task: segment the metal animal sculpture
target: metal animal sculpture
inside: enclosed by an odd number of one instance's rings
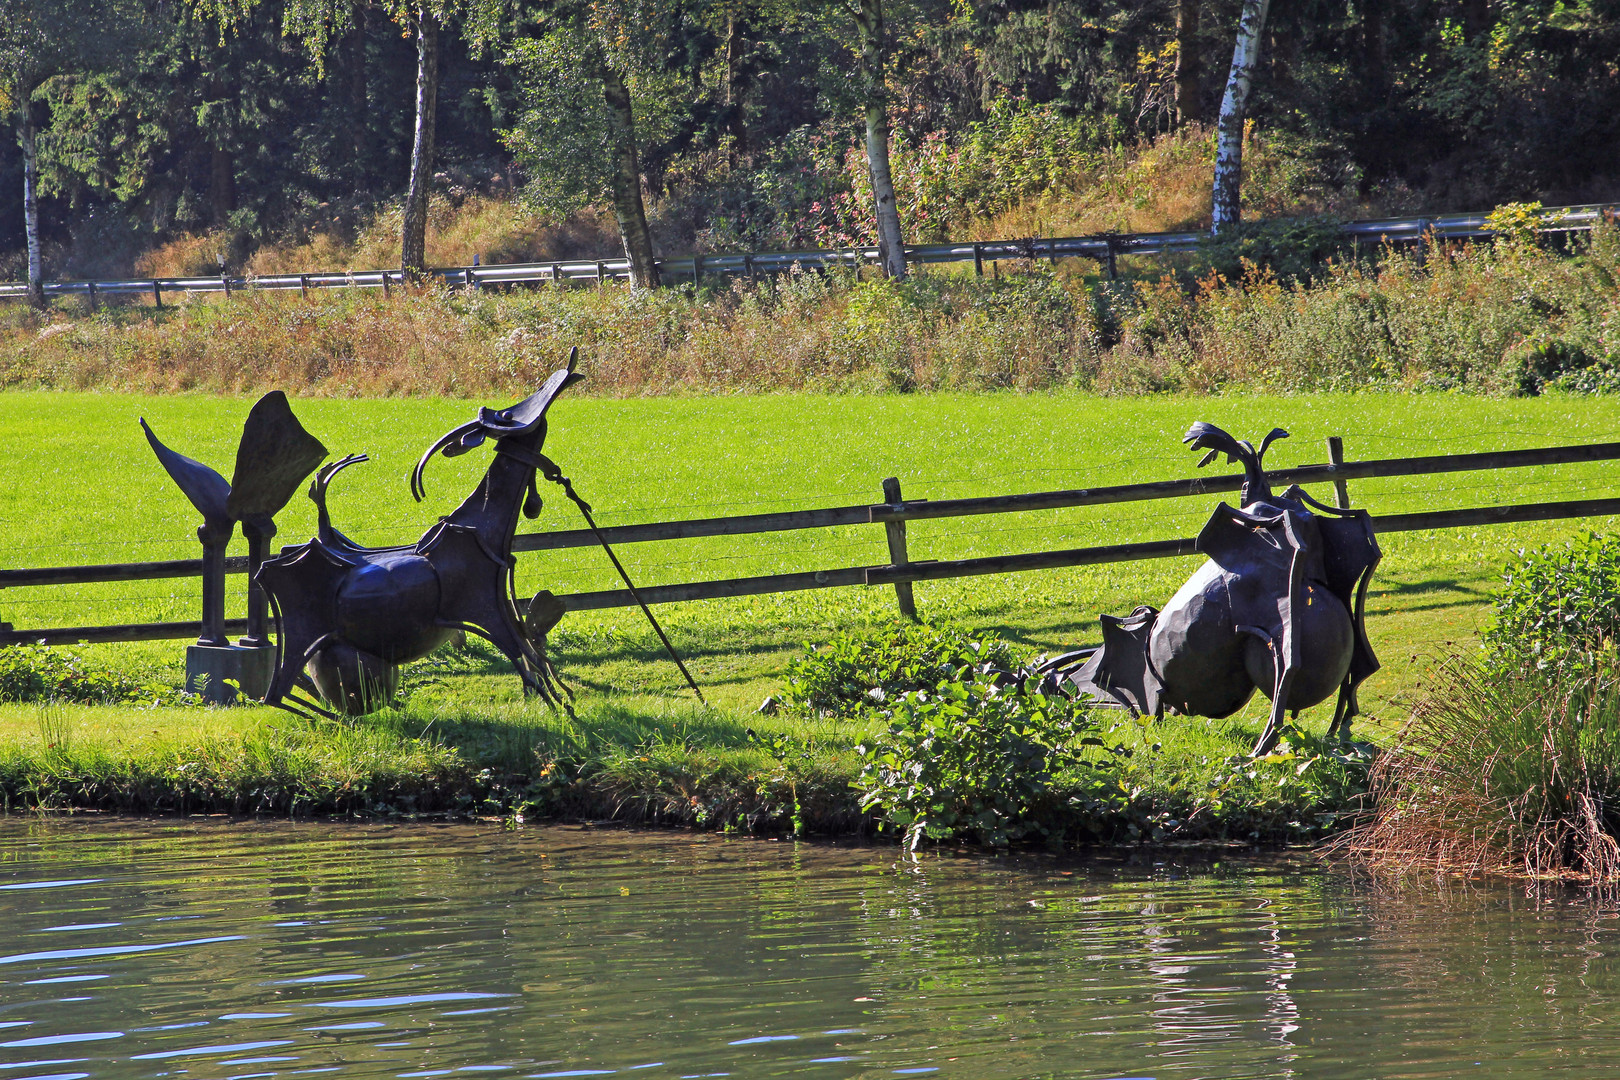
[[[1364,631],[1365,592],[1381,555],[1367,512],[1326,507],[1295,486],[1273,496],[1262,464],[1271,442],[1289,434],[1281,429],[1271,430],[1258,449],[1200,421],[1183,438],[1192,448],[1208,450],[1201,467],[1222,453],[1245,469],[1240,510],[1221,502],[1197,537],[1196,548],[1210,557],[1161,610],[1140,606],[1128,617],[1101,616],[1103,646],[1061,656],[1040,667],[1043,690],[1080,696],[1154,716],[1172,713],[1223,718],[1243,707],[1257,686],[1272,702],[1269,720],[1253,751],[1264,754],[1276,743],[1286,712],[1295,713],[1339,693],[1330,735],[1337,729],[1347,741],[1360,683],[1380,667]]]
[[[261,568],[256,579],[269,596],[279,632],[277,667],[264,702],[332,715],[318,703],[293,697],[294,689],[313,690],[331,707],[349,714],[371,710],[394,695],[399,665],[420,658],[464,631],[489,640],[513,665],[527,690],[555,706],[566,694],[545,654],[545,637],[564,612],[551,593],[543,591],[530,606],[527,621],[520,618],[514,597],[512,543],[520,513],[536,518],[541,506],[535,480],[537,468],[551,463],[538,453],[546,437],[546,412],[560,391],[582,379],[570,366],[553,373],[539,391],[506,410],[480,409],[477,418],[448,432],[425,453],[411,475],[411,491],[419,501],[423,496],[422,473],[433,455],[459,456],[493,438],[495,456],[479,485],[450,516],[440,519],[416,544],[377,548],[360,546],[332,527],[325,499],[327,486],[341,470],[367,458],[352,454],[318,471],[308,493],[318,508],[318,534],[309,543],[288,547]]]

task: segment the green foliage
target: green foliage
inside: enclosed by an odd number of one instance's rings
[[[1495,233],[1500,241],[1512,245],[1522,246],[1534,243],[1544,222],[1541,201],[1502,204],[1494,209],[1485,219],[1485,227]]]
[[[1320,273],[1325,263],[1347,247],[1339,222],[1333,219],[1306,217],[1264,221],[1244,221],[1200,241],[1194,274],[1199,277],[1216,274],[1234,281],[1243,279],[1255,268],[1263,268],[1282,282],[1306,281]]]
[[[139,678],[128,673],[94,668],[76,654],[61,649],[36,645],[0,646],[0,702],[62,701],[95,704],[183,705],[200,703],[200,699],[160,680]]]
[[[886,731],[856,747],[864,762],[856,784],[863,808],[879,811],[883,824],[904,830],[906,845],[914,850],[922,841],[967,836],[999,847],[1036,834],[1054,842],[1123,808],[1124,793],[1113,774],[1115,763],[1106,751],[1090,712],[1065,698],[1051,698],[975,676],[972,667],[964,667],[929,690],[915,691],[900,698]],[[1088,746],[1105,752],[1087,753]]]
[[[1521,552],[1518,560],[1508,566],[1494,600],[1494,618],[1483,634],[1487,669],[1494,677],[1507,678],[1533,673],[1546,677],[1577,677],[1595,672],[1614,656],[1620,624],[1620,536],[1589,534],[1580,539]]]
[[[1292,725],[1285,726],[1274,749],[1259,758],[1231,755],[1210,772],[1197,796],[1191,816],[1206,814],[1217,820],[1282,820],[1297,839],[1313,838],[1351,821],[1366,807],[1370,770],[1378,754],[1372,745],[1361,741],[1347,746]]]
[[[1009,672],[1017,668],[1019,662],[1010,643],[995,637],[975,638],[955,628],[898,622],[891,627],[870,631],[855,631],[838,634],[827,644],[788,664],[787,681],[781,696],[789,706],[818,716],[856,718],[890,710],[908,693],[934,688],[938,683],[988,669]]]

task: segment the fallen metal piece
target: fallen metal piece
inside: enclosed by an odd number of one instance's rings
[[[1201,466],[1223,453],[1246,469],[1240,510],[1221,502],[1197,537],[1197,549],[1210,557],[1161,610],[1142,606],[1125,619],[1102,615],[1103,644],[1099,649],[1063,655],[1035,669],[1043,692],[1062,693],[1156,717],[1168,713],[1224,718],[1241,709],[1257,687],[1273,702],[1268,722],[1253,751],[1265,754],[1278,739],[1285,716],[1323,701],[1337,690],[1340,695],[1329,731],[1348,741],[1360,683],[1380,667],[1365,633],[1365,592],[1381,556],[1368,512],[1327,507],[1296,486],[1273,496],[1263,466],[1263,453],[1287,432],[1275,428],[1257,449],[1202,421],[1193,425],[1183,440],[1196,449],[1208,449]]]

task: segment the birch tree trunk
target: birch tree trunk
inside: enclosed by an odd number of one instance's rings
[[[1231,67],[1218,121],[1217,144],[1212,191],[1212,233],[1218,235],[1226,228],[1237,224],[1240,219],[1241,161],[1246,107],[1254,71],[1259,59],[1269,0],[1244,0]]]
[[[613,161],[611,185],[615,215],[630,268],[632,288],[656,288],[660,281],[645,213],[631,95],[620,74],[604,62],[600,72],[605,103],[608,107],[611,129],[610,134]]]
[[[865,100],[866,147],[875,205],[880,265],[887,276],[903,280],[907,273],[902,236],[890,166],[889,148],[890,130],[887,114],[887,97],[885,83],[884,21],[882,0],[857,0],[853,12],[861,47],[859,75]]]
[[[412,278],[420,276],[426,269],[425,236],[429,193],[433,171],[438,74],[439,28],[438,19],[430,7],[422,3],[417,10],[417,39],[418,63],[416,84],[415,125],[409,184],[403,215],[402,228],[401,271]]]
[[[1202,101],[1202,58],[1199,45],[1200,0],[1178,0],[1176,11],[1176,30],[1177,52],[1175,74],[1178,121],[1183,124],[1197,123],[1203,120]]]
[[[39,228],[39,214],[37,193],[38,179],[36,145],[36,132],[31,112],[30,93],[20,92],[16,103],[18,138],[23,160],[23,205],[27,258],[27,295],[29,304],[37,309],[44,309],[46,305],[43,283],[43,274]]]

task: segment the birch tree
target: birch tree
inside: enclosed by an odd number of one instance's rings
[[[848,5],[857,32],[858,50],[858,81],[864,109],[866,150],[873,193],[880,265],[887,276],[903,280],[907,273],[898,209],[890,165],[889,145],[891,132],[888,114],[888,94],[885,82],[887,60],[883,0],[853,0]]]
[[[435,158],[435,125],[439,85],[439,39],[443,21],[457,10],[456,0],[381,0],[376,6],[388,17],[405,28],[416,42],[417,62],[412,151],[409,178],[402,217],[400,269],[406,275],[417,278],[425,269],[425,234],[429,196]],[[363,22],[362,8],[370,0],[285,0],[283,6],[284,32],[304,44],[318,68],[323,70],[329,47]],[[216,17],[223,32],[233,32],[260,0],[190,0],[195,7]]]
[[[23,202],[29,303],[38,309],[45,306],[38,198],[39,172],[37,139],[36,96],[48,78],[83,67],[114,62],[121,48],[138,47],[137,20],[120,0],[0,0],[0,115],[8,115],[13,122],[23,162]]]
[[[1240,221],[1240,205],[1242,150],[1247,102],[1254,72],[1260,57],[1263,33],[1270,0],[1244,0],[1239,23],[1232,63],[1218,120],[1216,153],[1212,190],[1212,233],[1217,235]]]

